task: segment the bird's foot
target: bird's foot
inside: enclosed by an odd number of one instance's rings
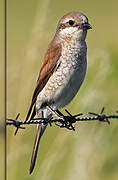
[[[75,131],[75,127],[73,125],[76,121],[76,117],[81,116],[79,115],[83,115],[81,114],[83,113],[79,114],[73,116],[66,108],[65,110],[68,115],[66,116],[65,116],[58,110],[56,110],[56,111],[60,117],[60,119],[58,121],[60,122],[55,124],[61,128],[68,128],[66,129]]]
[[[83,114],[81,113],[73,116],[66,108],[65,110],[67,114],[67,116],[63,115],[63,113],[58,110],[55,110],[55,111],[50,107],[48,105],[48,108],[55,117],[56,117],[57,121],[56,123],[55,121],[55,125],[60,127],[61,128],[66,128],[66,129],[75,131],[75,127],[72,125],[76,122],[76,118],[81,115]]]

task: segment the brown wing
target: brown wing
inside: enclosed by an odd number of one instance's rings
[[[58,59],[60,58],[61,52],[61,46],[60,44],[56,44],[52,42],[49,46],[45,55],[44,60],[44,61],[40,70],[39,76],[37,81],[37,85],[33,95],[31,104],[26,118],[26,122],[28,120],[31,113],[33,107],[36,101],[38,95],[41,90],[43,89],[47,82],[50,77],[55,69],[55,68],[57,64]],[[31,119],[35,116],[36,112],[35,111],[35,106],[34,109],[30,119]]]

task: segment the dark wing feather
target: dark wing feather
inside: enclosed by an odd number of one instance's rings
[[[35,106],[33,112],[32,111],[32,109],[36,101],[38,95],[44,87],[52,74],[55,69],[55,68],[57,64],[58,59],[60,58],[61,52],[61,45],[59,44],[57,44],[52,41],[50,45],[48,47],[46,54],[45,53],[44,61],[40,70],[39,76],[37,81],[37,85],[36,87],[33,95],[31,104],[25,121],[29,120],[30,114],[32,118],[34,117],[36,113]],[[33,115],[31,115],[31,112],[32,112]]]

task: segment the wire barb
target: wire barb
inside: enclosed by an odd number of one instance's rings
[[[14,135],[16,135],[19,129],[24,129],[26,128],[21,126],[21,122],[19,121],[18,120],[18,119],[20,115],[20,113],[18,113],[14,121],[14,119],[9,119],[9,118],[6,120],[13,122],[11,124],[15,126],[16,128],[15,133],[14,131]]]
[[[76,122],[83,121],[97,121],[95,120],[102,122],[108,122],[106,123],[110,124],[110,120],[108,119],[118,119],[118,115],[108,115],[104,113],[105,108],[103,107],[100,112],[100,113],[91,112],[87,113],[93,116],[85,117],[81,116],[84,114],[80,113],[75,115],[72,115],[66,108],[65,111],[68,114],[66,115],[65,115],[61,112],[59,110],[53,111],[51,108],[51,113],[52,111],[55,118],[45,119],[47,118],[35,118],[29,121],[18,121],[18,119],[20,115],[20,113],[18,113],[15,119],[7,118],[6,125],[12,125],[16,127],[16,129],[14,135],[16,135],[19,129],[25,129],[25,127],[20,126],[22,125],[26,125],[37,124],[41,124],[41,123],[45,124],[49,124],[51,127],[53,123],[57,126],[61,128],[66,128],[66,129],[75,131],[75,127],[72,125],[76,123]],[[118,111],[115,112],[118,113]]]
[[[100,112],[99,114],[93,112],[89,112],[89,114],[97,116],[99,121],[103,122],[107,122],[110,126],[110,120],[109,122],[108,116],[107,116],[104,114],[103,113],[105,109],[104,107],[103,107]]]

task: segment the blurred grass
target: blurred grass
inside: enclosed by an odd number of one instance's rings
[[[80,11],[86,14],[89,18],[89,20],[93,27],[91,31],[88,32],[87,42],[88,46],[88,69],[85,81],[77,96],[76,97],[67,108],[73,113],[81,112],[86,113],[90,111],[94,111],[99,112],[103,105],[106,107],[106,113],[114,113],[118,108],[118,97],[117,99],[118,85],[117,81],[118,75],[118,55],[117,51],[118,39],[117,33],[118,29],[118,23],[117,19],[118,13],[118,2],[116,1],[108,2],[107,0],[99,1],[77,1],[79,0],[72,1],[36,0],[23,0],[19,1],[11,0],[8,3],[8,64],[7,68],[8,76],[8,87],[7,91],[8,99],[7,104],[8,112],[7,116],[14,118],[18,112],[21,112],[21,121],[25,118],[26,113],[29,106],[33,90],[34,90],[41,63],[46,49],[55,32],[57,23],[61,16],[70,11]],[[66,130],[57,128],[57,127],[48,128],[41,142],[41,146],[34,173],[30,176],[28,171],[34,138],[35,130],[35,126],[29,127],[24,131],[19,131],[16,137],[13,136],[14,128],[8,126],[7,133],[7,171],[9,180],[35,180],[61,180],[59,179],[67,180],[97,180],[101,179],[114,180],[118,179],[118,145],[117,141],[118,133],[118,123],[114,119],[110,126],[98,122],[90,123],[81,123],[76,126],[76,132],[69,132]]]

